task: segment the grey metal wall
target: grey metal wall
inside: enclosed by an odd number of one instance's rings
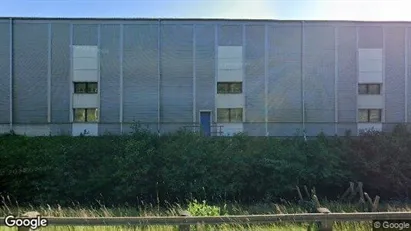
[[[346,130],[350,130],[355,134],[357,130],[356,122],[357,114],[357,68],[358,64],[357,57],[357,31],[355,26],[340,26],[338,30],[338,80],[337,84],[338,88],[338,134],[343,136]]]
[[[356,131],[357,107],[357,48],[385,48],[385,82],[383,87],[385,96],[385,123],[397,123],[405,121],[405,64],[410,68],[411,39],[405,40],[404,27],[386,26],[384,36],[381,25],[351,24],[306,23],[304,30],[304,49],[301,48],[303,26],[298,22],[268,22],[268,46],[265,50],[265,23],[195,23],[195,32],[192,24],[181,22],[168,22],[159,27],[155,20],[133,24],[129,22],[124,24],[123,45],[123,118],[125,122],[139,121],[150,124],[150,129],[155,129],[160,115],[161,132],[171,131],[199,120],[199,110],[215,110],[215,46],[244,46],[245,70],[244,76],[245,94],[245,131],[250,135],[265,135],[265,96],[264,92],[265,72],[264,52],[268,52],[268,86],[268,130],[270,135],[293,135],[297,129],[302,129],[302,86],[304,90],[305,125],[308,135],[315,135],[321,131],[334,135],[335,99],[335,90],[337,90],[337,101],[338,133],[342,135],[347,128]],[[61,20],[51,22],[51,122],[58,124],[69,123],[70,105],[70,23],[73,23],[73,45],[100,45],[101,51],[100,89],[101,117],[100,133],[106,131],[119,132],[120,102],[120,43],[120,23],[101,24],[99,37],[98,22]],[[16,20],[14,24],[14,51],[13,107],[15,123],[47,123],[47,91],[48,59],[48,22],[39,22]],[[0,109],[0,123],[9,123],[9,20],[2,20],[0,24]],[[53,126],[53,131],[67,132],[71,129],[67,125]],[[407,100],[408,120],[411,120],[411,102]],[[408,48],[408,62],[404,63],[406,43]],[[408,98],[411,97],[411,84],[408,80]],[[335,71],[337,71],[337,89],[335,89]],[[336,45],[338,62],[336,67],[335,52]],[[337,24],[337,38],[333,27]],[[159,34],[162,39],[159,51]],[[390,125],[384,125],[384,129],[390,129]],[[159,65],[162,74],[159,80]],[[193,114],[194,98],[196,110]],[[216,41],[215,24],[218,32]]]
[[[100,47],[101,51],[100,58],[100,118],[99,133],[109,132],[115,134],[120,133],[120,75],[121,75],[120,71],[120,54],[121,56],[120,47],[120,25],[103,25],[100,26]]]
[[[406,28],[407,36],[407,41],[405,41],[407,44],[407,63],[406,63],[408,70],[406,78],[408,79],[407,84],[407,107],[407,121],[410,122],[411,120],[411,80],[411,56],[411,28],[409,27]]]
[[[51,23],[51,122],[57,124],[52,129],[53,134],[71,134],[71,127],[68,123],[70,118],[70,66],[71,65],[70,58],[70,24],[66,22]]]
[[[47,113],[48,109],[47,94],[48,54],[48,24],[35,23],[26,23],[23,21],[15,21],[13,27],[14,31],[13,42],[13,62],[14,66],[13,81],[13,122],[25,124],[36,123],[47,123]],[[30,39],[26,39],[29,34]]]
[[[218,45],[221,46],[242,46],[243,44],[243,30],[242,25],[219,25],[218,28]]]
[[[85,45],[95,46],[99,45],[98,42],[98,25],[94,24],[81,24],[81,22],[77,22],[73,24],[73,45],[79,46],[80,45],[87,46]]]
[[[302,29],[300,23],[274,23],[268,27],[268,37],[269,41],[268,48],[269,53],[268,68],[268,121],[269,119],[268,130],[269,134],[275,136],[280,136],[293,135],[298,129],[302,130],[302,124],[301,71],[301,35]]]
[[[246,122],[244,125],[244,132],[250,135],[265,135],[265,68],[265,26],[264,25],[250,25],[245,27],[245,62],[244,60],[245,68],[245,77],[244,75],[246,85],[245,90],[245,114]]]
[[[152,123],[156,124],[158,119],[158,101],[159,97],[158,92],[158,67],[159,63],[158,50],[158,24],[145,24],[131,25],[124,25],[123,58],[123,122],[129,122],[138,121],[146,123]]]
[[[385,73],[385,88],[384,86],[385,94],[385,122],[387,123],[385,126],[385,130],[391,130],[396,123],[403,123],[405,120],[405,90],[404,86],[405,82],[405,32],[404,28],[398,27],[384,27],[385,45],[385,59],[384,63]]]
[[[364,24],[358,24],[358,48],[383,48],[383,30],[381,26],[368,26]]]
[[[215,113],[214,115],[215,107],[215,39],[215,27],[212,25],[196,25],[195,30],[195,49],[196,47],[195,56],[195,68],[196,96],[195,94],[196,104],[195,121],[199,122],[199,110],[210,110],[212,113],[212,117],[215,118]]]
[[[331,135],[335,135],[335,128],[334,124],[335,120],[335,38],[334,26],[330,25],[311,23],[306,23],[304,26],[304,41],[303,60],[304,66],[303,70],[304,74],[304,97],[305,113],[306,131],[308,136],[314,136],[322,132]]]
[[[0,124],[8,124],[10,121],[10,90],[11,92],[9,81],[10,83],[10,25],[8,20],[0,20],[0,79]]]
[[[67,23],[53,23],[51,26],[51,109],[52,107],[51,116],[51,122],[56,123],[69,123],[70,103],[70,93],[69,89],[70,79],[70,25]]]
[[[169,132],[179,128],[178,123],[188,123],[193,120],[193,25],[179,25],[161,25],[161,96],[160,117],[162,122],[171,124],[163,124],[161,128],[161,132]]]

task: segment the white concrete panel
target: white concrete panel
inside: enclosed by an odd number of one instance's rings
[[[383,64],[382,60],[366,59],[362,59],[364,60],[359,60],[359,71],[362,72],[382,72],[383,68]]]
[[[245,101],[244,94],[217,94],[216,97],[216,107],[219,108],[240,108],[244,107]]]
[[[368,131],[382,131],[382,123],[359,123],[357,124],[358,132],[359,133],[360,133]]]
[[[218,62],[218,69],[221,70],[241,70],[242,68],[242,60],[236,59],[219,59]]]
[[[97,58],[98,56],[98,47],[96,46],[73,46],[73,59],[78,58],[86,58],[84,57],[93,58]]]
[[[72,135],[74,136],[78,136],[82,134],[86,136],[97,136],[98,134],[98,124],[96,123],[73,123],[72,126]]]
[[[235,108],[244,107],[245,102],[244,95],[245,94],[217,94],[216,97],[216,107],[219,108]]]
[[[8,124],[0,124],[0,134],[5,134],[10,132],[10,125]]]
[[[243,80],[243,73],[242,69],[237,69],[239,70],[218,70],[218,74],[217,78],[218,82],[242,82]]]
[[[243,123],[219,123],[218,126],[222,126],[221,130],[223,134],[221,135],[226,136],[231,136],[236,134],[237,133],[243,132],[244,128],[243,127]]]
[[[383,50],[381,49],[359,49],[359,60],[365,60],[369,59],[374,60],[382,60],[383,58]]]
[[[358,95],[358,108],[361,109],[371,109],[369,108],[376,109],[383,109],[384,107],[384,97],[381,95]]]
[[[46,136],[50,135],[51,131],[50,127],[47,125],[13,125],[13,129],[15,133],[16,134],[20,135],[33,136]]]
[[[359,83],[383,83],[383,75],[382,71],[378,71],[380,72],[359,72]]]
[[[74,58],[73,61],[73,69],[76,70],[97,70],[98,68],[98,59],[96,58]]]
[[[239,59],[238,58],[242,59],[243,55],[243,47],[241,46],[219,46],[218,49],[218,58],[229,58],[227,59],[235,58]]]
[[[98,108],[99,103],[98,100],[98,94],[73,94],[73,108]]]
[[[98,82],[98,70],[73,70],[73,81],[76,82]]]

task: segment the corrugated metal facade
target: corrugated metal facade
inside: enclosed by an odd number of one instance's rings
[[[404,86],[405,80],[405,32],[404,28],[386,28],[385,31],[385,102],[385,121],[388,125],[387,130],[392,128],[391,124],[400,123],[405,122],[405,90]]]
[[[245,108],[246,106],[245,115],[246,120],[245,129],[251,135],[258,135],[265,134],[265,81],[265,25],[251,25],[249,26],[245,26],[245,87]]]
[[[357,32],[355,26],[343,26],[338,28],[338,37],[337,41],[338,51],[338,79],[337,84],[338,88],[337,95],[338,101],[337,105],[338,113],[338,128],[337,133],[343,136],[346,130],[356,131],[357,105],[357,62]]]
[[[159,49],[158,44],[158,24],[149,23],[148,24],[132,25],[124,25],[123,56],[123,105],[124,109],[123,118],[123,122],[129,122],[138,121],[148,123],[157,123],[158,113],[158,98],[159,100],[158,85],[159,75],[158,70],[159,60],[158,53]]]
[[[391,129],[394,123],[410,122],[411,115],[411,86],[409,73],[411,46],[409,24],[337,22],[190,20],[137,20],[13,19],[11,36],[10,19],[0,19],[0,124],[10,124],[10,44],[13,44],[13,89],[12,118],[14,124],[47,124],[49,116],[53,133],[70,133],[71,93],[71,45],[86,45],[99,46],[100,116],[99,133],[129,131],[129,124],[138,120],[154,131],[167,132],[199,122],[199,110],[210,110],[215,123],[216,65],[216,47],[221,46],[243,46],[244,69],[243,92],[245,97],[244,120],[244,131],[251,135],[267,135],[280,136],[293,135],[298,130],[306,129],[307,135],[315,135],[322,131],[333,136],[335,132],[342,135],[346,129],[357,130],[358,48],[378,48],[384,50],[384,81],[383,86],[384,104],[383,121],[385,129]]]
[[[70,58],[70,24],[66,22],[61,23],[57,22],[51,24],[51,72],[51,121],[54,125],[52,129],[52,134],[71,134],[71,126],[69,126],[70,101],[70,69],[71,65]]]
[[[268,27],[268,60],[268,100],[267,104],[268,110],[268,134],[276,136],[282,136],[293,135],[297,129],[302,129],[302,74],[301,70],[302,66],[302,49],[301,45],[302,37],[302,30],[301,23],[277,23]]]
[[[9,124],[10,120],[10,90],[11,92],[10,85],[10,25],[9,20],[0,20],[0,79],[0,124]]]
[[[47,90],[48,82],[47,78],[48,72],[48,24],[41,23],[35,24],[23,22],[16,22],[13,26],[13,123],[22,124],[36,124],[47,123],[48,105],[47,100]],[[29,35],[30,39],[26,36]]]

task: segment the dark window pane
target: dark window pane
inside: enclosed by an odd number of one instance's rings
[[[218,83],[217,86],[217,93],[219,94],[223,94],[228,93],[228,84],[224,83]]]
[[[230,109],[230,122],[243,122],[243,109],[241,108],[232,108],[234,109]]]
[[[229,109],[219,108],[217,110],[217,120],[218,122],[222,122],[224,123],[229,122],[230,111]]]
[[[358,89],[358,93],[361,94],[367,94],[367,84],[359,84]]]
[[[381,122],[381,110],[379,109],[371,109],[373,110],[369,110],[370,121],[368,122]]]
[[[74,121],[77,122],[83,122],[87,121],[85,119],[85,109],[74,109]]]
[[[86,83],[74,83],[74,93],[86,93]]]
[[[87,109],[87,122],[97,122],[98,120],[98,110],[96,109]]]
[[[378,84],[369,84],[368,87],[368,94],[380,94],[380,85]]]
[[[87,83],[87,93],[97,93],[98,91],[98,87],[97,83]]]
[[[232,83],[230,86],[230,93],[237,94],[242,93],[242,83]]]
[[[360,109],[359,112],[359,117],[358,115],[359,119],[359,122],[368,122],[368,110],[366,109]]]

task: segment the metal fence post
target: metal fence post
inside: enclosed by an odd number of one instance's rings
[[[190,231],[190,225],[179,225],[179,226],[178,230],[181,231]],[[189,217],[192,215],[187,211],[181,211],[179,214],[180,216],[185,217]]]

